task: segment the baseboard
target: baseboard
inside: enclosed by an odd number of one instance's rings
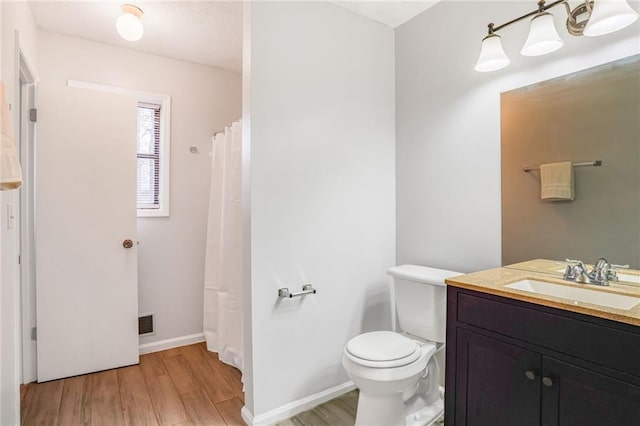
[[[198,334],[187,335],[174,338],[166,339],[154,342],[142,344],[139,345],[139,355],[156,352],[173,348],[202,342],[206,341],[203,333],[196,333]]]
[[[250,426],[267,426],[286,419],[313,408],[318,405],[340,396],[355,389],[355,385],[350,381],[342,384],[312,395],[292,402],[263,414],[254,417],[252,413],[248,410],[246,406],[242,408],[241,413],[242,419]]]

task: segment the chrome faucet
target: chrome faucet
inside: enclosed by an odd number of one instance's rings
[[[615,270],[610,269],[610,266],[608,262],[605,258],[599,258],[593,267],[591,271],[587,274],[590,280],[594,284],[604,286],[609,286],[609,277],[611,271],[615,274]]]
[[[609,281],[618,281],[617,270],[624,268],[629,268],[629,265],[619,265],[611,264],[604,258],[599,258],[591,270],[587,272],[587,269],[582,261],[578,260],[565,259],[568,263],[563,276],[563,279],[580,283],[592,284],[602,286],[609,286]]]
[[[586,267],[582,261],[578,260],[566,259],[568,263],[563,276],[564,280],[572,281],[580,283],[590,283],[590,280],[588,276]]]

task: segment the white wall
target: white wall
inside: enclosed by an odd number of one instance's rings
[[[501,259],[500,97],[501,92],[604,63],[640,52],[640,23],[617,33],[595,38],[569,36],[563,28],[566,17],[562,6],[552,9],[565,46],[555,53],[542,57],[523,57],[519,52],[529,27],[525,21],[500,31],[505,50],[513,62],[509,67],[493,73],[478,73],[473,70],[488,22],[500,24],[530,11],[531,7],[518,2],[454,2],[444,1],[396,29],[397,187],[397,263],[416,263],[466,272],[499,266]]]
[[[3,23],[3,7],[0,3],[0,81],[4,82],[3,63],[3,54],[4,50],[3,45],[3,41],[4,35],[2,30],[4,26]],[[3,353],[5,345],[4,338],[4,326],[2,326],[2,321],[0,324],[0,366],[4,366],[3,359]],[[2,401],[5,394],[4,387],[4,368],[0,367],[0,400]],[[0,322],[1,321],[3,313],[3,307],[2,309],[3,301],[2,288],[4,287],[4,283],[1,278],[0,279]],[[4,411],[1,402],[0,405],[0,422],[2,422],[6,419],[3,416]],[[0,237],[0,259],[3,253],[2,244],[2,240]],[[2,265],[0,261],[0,277],[2,276]],[[15,392],[15,388],[14,390],[10,392]]]
[[[341,364],[342,349],[348,340],[362,331],[390,328],[389,282],[384,270],[394,264],[394,173],[394,99],[393,30],[326,2],[268,3],[252,3],[250,36],[251,40],[250,74],[250,114],[244,118],[250,123],[251,175],[251,270],[252,338],[247,343],[247,351],[252,350],[252,389],[248,388],[246,407],[258,418],[284,405],[346,382],[348,378]],[[311,282],[319,293],[299,299],[285,300],[277,298],[278,287],[286,287],[299,292],[304,282]]]
[[[211,67],[177,60],[42,31],[40,35],[42,80],[57,79],[73,79],[168,95],[172,96],[171,139],[171,216],[167,218],[139,218],[138,223],[139,257],[139,308],[141,313],[155,312],[156,335],[141,338],[141,343],[148,343],[202,332],[202,311],[205,245],[210,167],[211,136],[241,116],[241,75]],[[195,155],[189,152],[189,146],[196,146],[201,154]]]
[[[3,54],[4,50],[3,45],[3,41],[4,35],[2,29],[4,28],[3,21],[3,7],[0,3],[0,81],[4,82],[3,63]],[[5,345],[4,338],[4,326],[2,326],[2,321],[0,324],[0,366],[6,365],[3,362],[3,353]],[[5,394],[4,387],[4,368],[0,367],[0,399],[2,401]],[[3,313],[3,307],[2,309],[3,301],[2,288],[4,287],[4,283],[1,278],[0,279],[0,322],[1,321]],[[3,416],[4,411],[1,402],[0,405],[0,422],[2,422],[6,419]],[[2,256],[3,251],[2,246],[2,240],[0,237],[0,259]],[[2,276],[2,265],[0,261],[0,277]],[[2,204],[0,201],[0,208]],[[15,388],[14,390],[10,392],[15,392]],[[11,420],[15,423],[14,419]]]
[[[0,193],[0,238],[1,242],[0,311],[0,425],[14,425],[19,423],[20,344],[19,330],[20,298],[18,282],[18,226],[9,231],[6,226],[7,220],[7,203],[13,203],[16,207],[19,203],[19,191],[15,190]],[[1,20],[2,68],[2,81],[5,85],[8,102],[12,105],[12,117],[14,121],[14,134],[18,130],[18,117],[17,113],[18,97],[18,65],[16,59],[16,32],[18,30],[21,48],[33,66],[37,68],[38,50],[37,29],[29,5],[25,2],[1,2],[0,7],[2,14]]]

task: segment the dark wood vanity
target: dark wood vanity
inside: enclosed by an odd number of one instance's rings
[[[640,426],[640,327],[612,320],[459,287],[448,281],[447,308],[447,326],[445,420],[447,426],[592,426]]]

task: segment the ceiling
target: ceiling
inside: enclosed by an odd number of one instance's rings
[[[41,29],[140,51],[222,68],[234,72],[242,72],[242,0],[228,1],[142,0],[64,1],[46,0],[30,2],[36,22]],[[374,1],[332,1],[332,3],[393,28],[397,27],[435,4],[439,0],[378,0]],[[116,32],[115,23],[120,13],[120,4],[130,1],[144,11],[142,19],[145,31],[141,40],[136,42],[125,41]]]
[[[225,2],[221,1],[165,1],[113,0],[111,1],[31,1],[31,7],[38,26],[46,30],[140,51],[218,67],[235,72],[241,72],[242,64],[242,2],[238,1]],[[144,37],[136,42],[127,42],[116,33],[115,23],[120,14],[120,5],[129,1],[143,10]]]
[[[396,0],[350,1],[338,1],[330,0],[331,2],[377,22],[384,24],[392,28],[396,28],[439,2],[441,0]]]

